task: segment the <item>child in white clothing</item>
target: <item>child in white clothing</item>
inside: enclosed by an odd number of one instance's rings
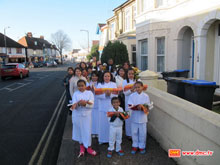
[[[149,105],[150,105],[150,101],[149,96],[145,93],[143,91],[143,87],[144,89],[143,83],[139,81],[138,80],[135,84],[135,88],[136,92],[130,95],[128,102],[128,105],[131,110],[132,110],[131,117],[131,123],[132,143],[132,149],[131,153],[134,154],[137,152],[138,148],[139,148],[141,154],[143,154],[146,152],[146,148],[147,128],[147,120],[148,122],[147,116],[149,112],[148,104]]]
[[[118,97],[114,97],[111,99],[111,103],[113,107],[107,112],[107,117],[108,115],[110,125],[109,134],[109,144],[107,157],[111,158],[112,157],[112,153],[115,147],[114,146],[116,142],[116,152],[121,156],[125,155],[124,154],[123,150],[121,150],[122,134],[122,130],[123,122],[125,118],[125,116],[127,116],[126,112],[120,107],[120,100]]]

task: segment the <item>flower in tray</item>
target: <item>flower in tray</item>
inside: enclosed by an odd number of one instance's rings
[[[139,73],[142,72],[136,67],[132,67],[134,71],[135,77],[136,81],[137,80],[141,77],[139,77]]]

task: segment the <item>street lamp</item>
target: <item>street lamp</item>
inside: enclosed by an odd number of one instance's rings
[[[8,26],[4,28],[4,37],[5,47],[5,51],[7,57],[7,49],[6,36],[6,29],[11,28]],[[5,59],[4,62],[5,64]]]
[[[82,29],[79,31],[83,31],[87,32],[88,40],[88,54],[89,52],[89,31],[87,30]]]

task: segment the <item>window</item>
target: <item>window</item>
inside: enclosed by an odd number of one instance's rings
[[[131,47],[132,51],[132,62],[133,66],[136,66],[136,45],[132,45]]]
[[[125,31],[131,30],[130,29],[130,10],[127,10],[125,13]]]
[[[37,41],[36,42],[35,40],[34,45],[37,46]]]
[[[16,54],[22,54],[22,48],[16,48]]]
[[[141,41],[141,45],[140,43],[141,49],[140,47],[141,51],[140,49],[141,55],[141,70],[147,70],[148,68],[148,40],[145,40]]]
[[[155,39],[157,40],[157,71],[159,72],[163,72],[165,69],[165,37],[163,37]]]
[[[147,4],[149,4],[149,1],[148,3],[149,0],[141,0],[140,3],[140,8],[139,6],[141,13],[147,10]]]
[[[8,54],[9,54],[13,53],[11,52],[11,48],[8,48]]]
[[[133,6],[133,12],[132,23],[132,27],[134,30],[136,23],[135,19],[136,15],[136,6]]]
[[[111,25],[111,37],[110,35],[111,40],[113,40],[115,35],[114,32],[115,34],[115,26],[114,28],[115,24],[113,22]]]
[[[155,0],[155,8],[157,8],[164,5],[164,0]]]

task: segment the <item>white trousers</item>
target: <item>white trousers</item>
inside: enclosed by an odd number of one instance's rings
[[[132,138],[132,147],[134,147],[142,149],[146,148],[146,144],[147,132],[147,123],[137,123],[131,122]]]
[[[125,120],[125,130],[126,136],[132,136],[131,129],[131,118],[129,118]],[[130,113],[131,115],[131,110],[128,109],[128,110]]]
[[[122,126],[117,127],[110,125],[109,138],[109,145],[108,149],[109,151],[113,151],[115,147],[115,141],[116,143],[116,152],[119,152],[121,150],[122,136]]]
[[[99,129],[98,135],[98,139],[99,143],[108,143],[109,141],[109,123],[107,115],[107,113],[103,111],[99,111],[99,125],[98,129]]]
[[[89,148],[87,147],[91,146],[91,112],[88,112],[88,114],[84,116],[76,116],[73,111],[72,116],[73,129],[72,134],[72,139],[79,142],[79,143],[84,145],[85,148]]]

